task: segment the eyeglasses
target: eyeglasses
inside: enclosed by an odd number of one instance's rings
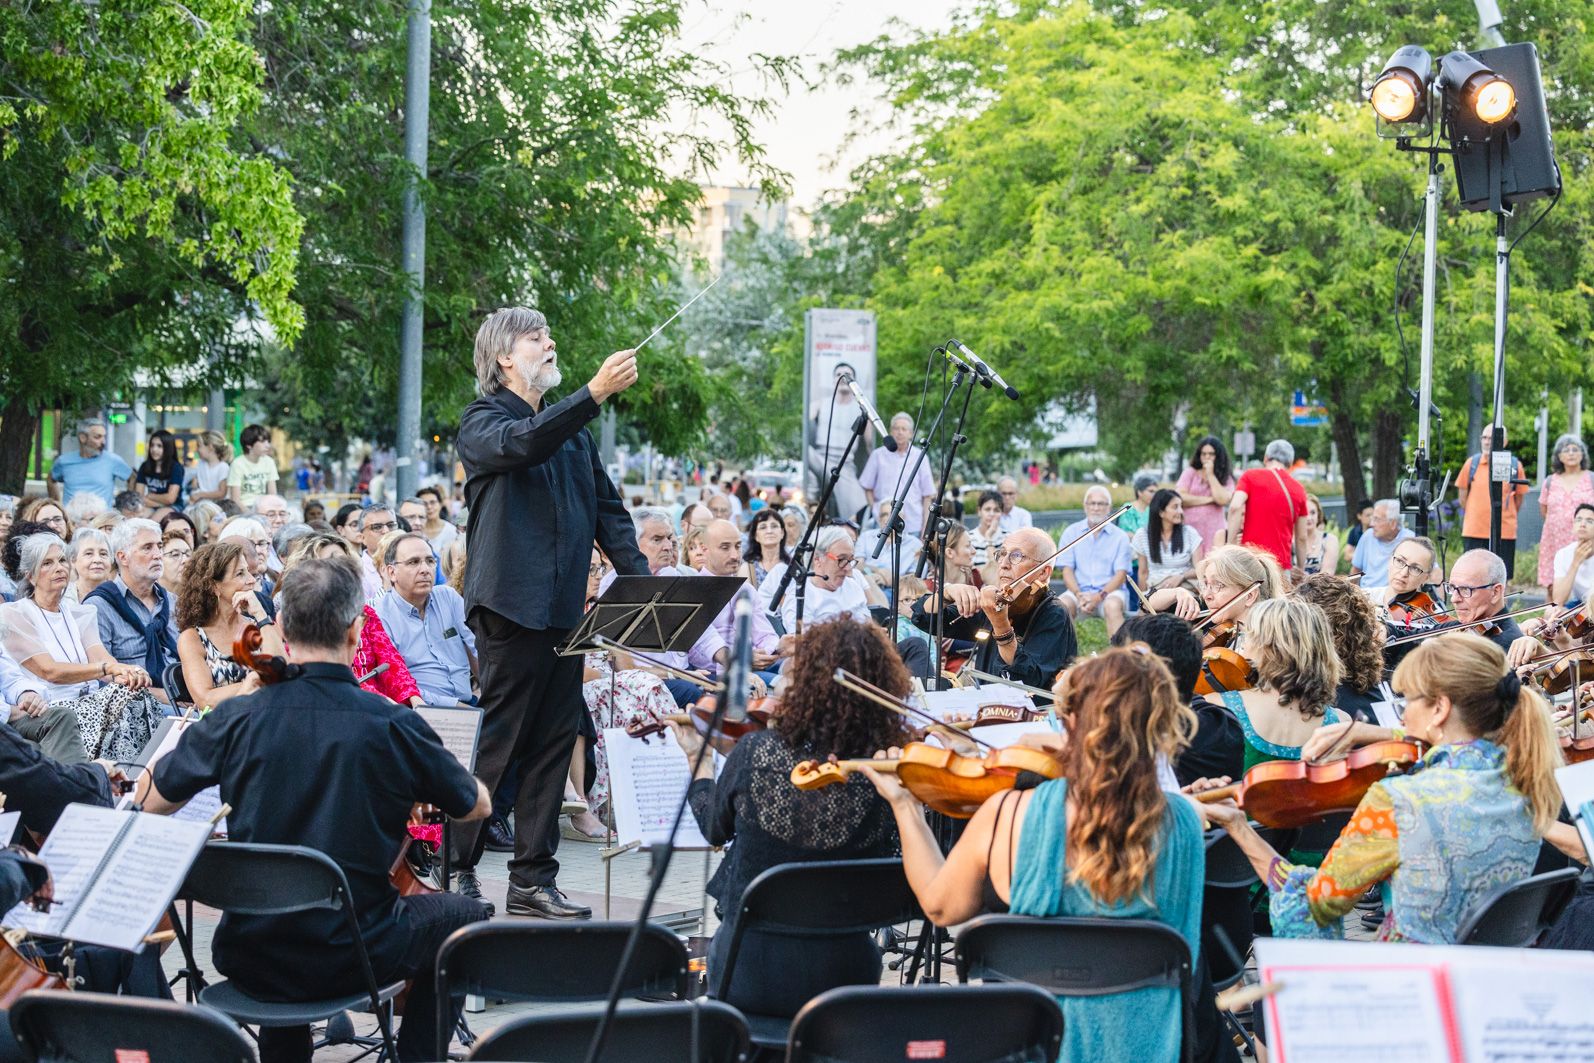
[[[1407,573],[1414,576],[1425,573],[1432,566],[1414,564],[1397,557],[1392,557],[1389,562],[1391,573],[1397,570],[1403,570]]]
[[[262,539],[258,540],[249,540],[254,547],[264,550],[271,547],[271,540],[267,539]]]
[[[402,561],[393,562],[393,567],[402,568],[418,569],[435,567],[436,561],[434,556],[428,555],[415,557]]]
[[[361,530],[366,531],[384,532],[393,530],[398,527],[396,520],[383,523],[378,523],[374,522],[366,523]]]
[[[54,527],[65,527],[66,521],[64,516],[59,514],[44,518],[39,522]]]
[[[1017,567],[1028,559],[1028,555],[1022,550],[1013,550],[1006,553],[999,555],[998,560],[999,565],[1006,565],[1012,567]]]
[[[1464,601],[1470,598],[1474,593],[1502,585],[1498,583],[1488,583],[1480,585],[1465,585],[1448,582],[1442,586],[1448,595],[1458,601]]]
[[[609,566],[604,563],[589,564],[589,576],[593,576],[600,577],[608,572]]]
[[[170,549],[163,552],[163,557],[170,559],[186,558],[191,556],[191,551],[187,549]]]
[[[828,552],[824,555],[840,567],[844,569],[854,566],[858,563],[858,558],[853,555],[849,555],[839,556]]]

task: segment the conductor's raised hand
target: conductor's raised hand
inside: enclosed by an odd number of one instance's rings
[[[589,391],[595,402],[602,403],[608,398],[625,390],[638,381],[638,374],[635,348],[614,352],[605,361],[589,384]]]

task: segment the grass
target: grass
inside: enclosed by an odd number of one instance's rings
[[[1108,648],[1109,643],[1104,620],[1095,616],[1075,619],[1076,637],[1081,658]]]

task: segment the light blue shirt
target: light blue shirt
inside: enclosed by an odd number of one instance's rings
[[[1114,524],[1107,522],[1097,527],[1092,534],[1086,536],[1062,553],[1057,562],[1059,567],[1071,567],[1081,590],[1087,593],[1102,590],[1113,577],[1121,572],[1127,574],[1132,564],[1132,551],[1130,537]],[[1069,542],[1084,534],[1089,527],[1088,521],[1080,520],[1070,525],[1061,535],[1060,541]]]
[[[1387,587],[1389,580],[1389,561],[1394,551],[1402,541],[1413,537],[1414,532],[1402,526],[1395,538],[1385,543],[1369,530],[1361,536],[1353,556],[1352,566],[1364,574],[1359,585],[1364,591]]]
[[[113,505],[117,493],[125,489],[133,470],[121,457],[109,451],[102,451],[92,459],[86,459],[76,453],[58,455],[53,464],[49,478],[63,485],[63,502],[70,502],[73,497],[82,493],[93,493],[102,497],[108,506]]]
[[[430,705],[449,706],[472,696],[470,658],[475,652],[474,635],[466,624],[463,598],[450,586],[436,586],[430,591],[424,615],[395,591],[389,589],[372,604],[415,681],[425,702]]]

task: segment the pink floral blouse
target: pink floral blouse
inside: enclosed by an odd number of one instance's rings
[[[384,696],[400,704],[409,705],[410,699],[421,696],[418,687],[377,614],[369,604],[364,607],[365,619],[357,652],[351,665],[356,676],[363,676],[382,664],[390,665],[388,670],[375,678],[361,684],[362,689]]]

